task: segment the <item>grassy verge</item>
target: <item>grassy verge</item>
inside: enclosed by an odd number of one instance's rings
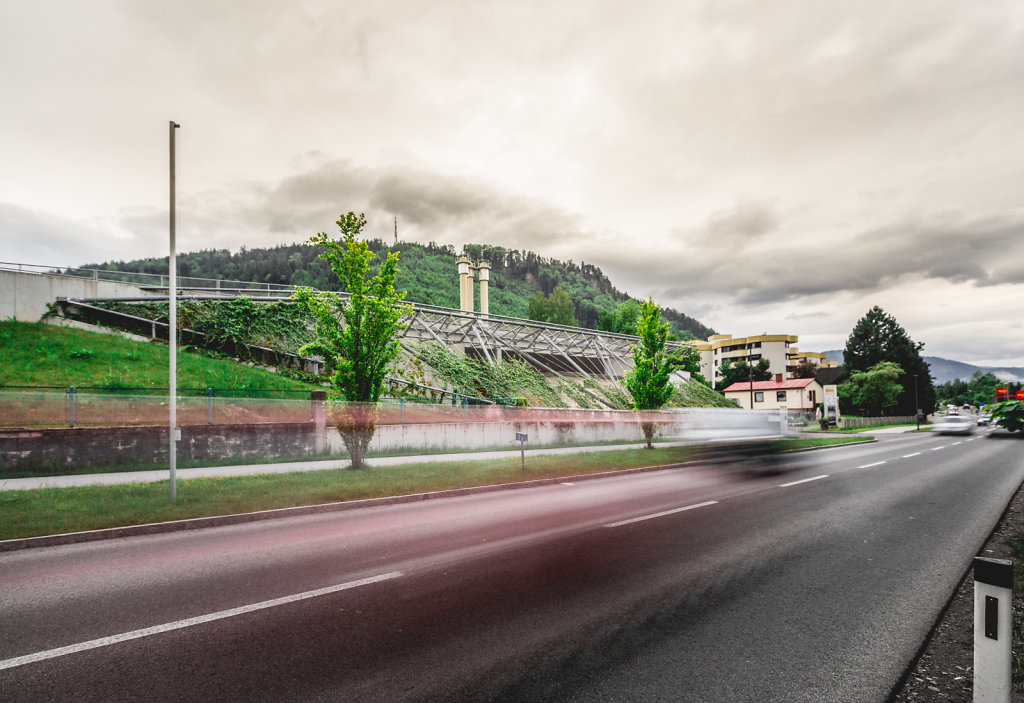
[[[861,435],[841,437],[802,438],[798,439],[784,439],[779,441],[779,446],[782,451],[787,451],[814,447],[838,445],[858,443],[872,440],[872,437]]]
[[[129,388],[166,388],[168,384],[169,350],[165,345],[133,341],[116,336],[43,324],[0,320],[0,356],[4,361],[0,369],[0,385],[23,386],[59,386]],[[317,387],[257,368],[180,350],[177,358],[178,388],[260,389],[277,390],[311,390]]]
[[[694,454],[690,446],[596,452],[529,458],[523,472],[519,458],[481,461],[419,463],[354,472],[346,469],[178,481],[178,501],[170,504],[166,482],[0,492],[0,539],[6,539],[246,512],[521,481],[578,475],[688,461]],[[822,440],[793,440],[805,444]]]

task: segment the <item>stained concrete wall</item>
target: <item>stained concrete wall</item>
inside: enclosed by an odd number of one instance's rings
[[[638,443],[644,440],[639,424],[627,421],[587,423],[549,421],[545,422],[481,422],[385,425],[379,426],[371,443],[371,451],[412,454],[434,451],[517,449],[516,433],[528,434],[527,448],[548,445],[607,443],[611,442]],[[5,470],[53,467],[167,462],[168,443],[166,426],[96,427],[29,429],[0,429],[0,477]],[[177,453],[179,460],[233,459],[242,464],[255,459],[280,456],[321,456],[325,453],[344,455],[344,445],[336,429],[324,426],[322,412],[316,420],[303,423],[266,423],[242,425],[186,425],[181,427],[182,436]],[[661,423],[658,432],[666,437],[682,433],[682,423]]]
[[[142,290],[137,286],[131,284],[51,274],[0,270],[0,319],[15,318],[19,320],[35,322],[47,312],[47,305],[56,301],[57,297],[78,298],[119,297],[138,297],[144,295],[156,295]]]

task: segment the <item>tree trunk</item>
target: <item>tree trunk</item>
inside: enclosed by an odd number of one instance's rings
[[[657,428],[657,424],[653,422],[642,422],[641,425],[647,445],[646,449],[653,449],[652,442],[653,437]]]
[[[376,429],[377,410],[375,405],[366,404],[352,405],[345,409],[344,416],[337,426],[349,454],[352,470],[360,470],[367,468],[364,462],[364,458]]]

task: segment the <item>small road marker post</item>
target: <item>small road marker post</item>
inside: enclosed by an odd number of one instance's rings
[[[520,433],[516,432],[516,440],[520,442],[521,450],[521,470],[525,473],[525,444],[528,439],[528,435],[525,433]]]
[[[974,611],[974,703],[1011,703],[1012,652],[1012,602],[1013,564],[1012,560],[975,557],[973,563],[975,586]]]

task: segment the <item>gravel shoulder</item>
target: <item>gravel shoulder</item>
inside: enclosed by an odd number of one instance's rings
[[[890,699],[891,703],[934,703],[954,701],[969,703],[973,698],[973,644],[974,590],[973,573],[969,571],[957,589],[902,684]],[[1009,542],[1012,537],[1024,530],[1024,489],[1020,489],[1012,500],[1001,520],[978,556],[998,558],[1012,558]],[[1020,627],[1020,619],[1024,611],[1024,595],[1018,591],[1014,595],[1014,628]],[[1024,693],[1014,691],[1012,699],[1014,703],[1024,703]]]

